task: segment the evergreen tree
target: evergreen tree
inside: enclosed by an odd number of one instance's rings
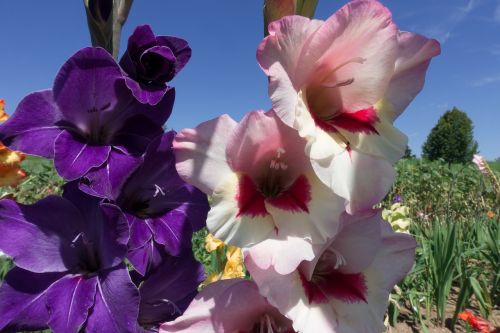
[[[405,151],[403,158],[404,159],[412,159],[416,157],[412,152],[411,148],[407,145]]]
[[[432,160],[442,159],[449,163],[468,163],[473,159],[473,154],[477,153],[478,145],[473,138],[473,123],[465,113],[454,107],[452,110],[445,112],[438,121],[437,125],[432,129],[423,146],[423,157]]]

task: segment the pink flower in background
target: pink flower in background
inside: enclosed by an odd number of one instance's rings
[[[278,241],[262,243],[248,250],[245,257],[245,264],[257,284],[262,295],[266,297],[270,303],[292,320],[294,329],[303,333],[330,332],[354,333],[365,332],[381,332],[384,328],[383,317],[387,307],[389,293],[397,282],[403,278],[413,265],[416,243],[411,236],[394,232],[388,223],[382,220],[379,211],[373,210],[353,216],[345,214],[342,219],[339,233],[326,244],[315,248],[316,258],[312,261],[303,261],[291,274],[283,275],[276,271],[274,265],[262,265],[262,260],[255,261],[255,257],[275,251]]]
[[[474,153],[472,162],[477,166],[481,173],[488,175],[487,168],[487,164],[483,157],[481,155],[475,154]]]
[[[256,111],[247,114],[239,124],[226,115],[204,123],[193,129],[185,129],[178,134],[173,144],[177,162],[176,166],[180,176],[212,197],[212,207],[208,215],[207,224],[209,231],[226,243],[242,247],[247,247],[269,238],[289,239],[293,249],[284,253],[297,263],[304,259],[311,260],[313,256],[311,243],[321,243],[336,234],[338,217],[344,210],[345,200],[337,196],[317,178],[312,170],[309,159],[304,153],[305,141],[295,130],[285,125],[271,112]],[[281,260],[285,255],[280,254],[275,260]]]
[[[167,322],[160,326],[160,333],[176,333],[199,332],[207,333],[244,332],[263,332],[294,333],[290,320],[282,315],[261,296],[254,282],[240,279],[233,279],[213,283],[204,288],[195,298],[181,317],[172,322]]]
[[[362,153],[368,155],[361,157],[370,168],[370,175],[363,175],[363,181],[357,181],[365,192],[378,187],[388,190],[393,180],[389,175],[382,184],[378,175],[388,174],[392,164],[403,155],[407,142],[407,137],[391,124],[422,88],[427,68],[432,57],[440,53],[439,42],[411,33],[399,32],[393,23],[390,12],[377,1],[360,0],[350,2],[324,22],[297,16],[290,16],[269,24],[270,35],[264,39],[257,51],[257,58],[263,70],[270,78],[269,93],[276,114],[289,126],[295,128],[307,141],[306,151],[319,178],[342,196],[355,200],[357,196],[348,189],[338,189],[339,176],[338,165],[345,165],[351,155]],[[370,207],[355,204],[350,210],[361,210]],[[352,187],[340,181],[346,187]]]

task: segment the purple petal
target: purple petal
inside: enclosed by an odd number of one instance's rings
[[[128,88],[129,88],[133,95],[139,102],[144,104],[155,105],[159,103],[168,90],[173,89],[165,84],[149,84],[149,85],[138,82],[131,78],[127,77],[126,76],[125,81]]]
[[[69,275],[62,278],[55,283],[48,289],[46,294],[47,300],[47,306],[50,313],[50,318],[48,322],[49,326],[55,333],[62,332],[79,332],[86,320],[90,309],[93,305],[96,292],[97,277],[89,278],[82,277],[81,275]]]
[[[149,25],[142,25],[136,27],[134,31],[128,40],[127,52],[130,53],[133,58],[138,57],[143,52],[145,48],[148,48],[156,44],[156,39],[154,33]]]
[[[162,123],[151,120],[144,113],[142,114],[133,116],[127,120],[119,131],[115,133],[113,140],[111,143],[115,149],[121,150],[124,154],[137,155],[142,155],[146,150],[151,141],[157,137],[162,135],[163,133]],[[148,113],[148,110],[144,111]]]
[[[164,258],[168,256],[162,246],[158,244],[151,238],[141,247],[130,249],[127,255],[127,259],[131,262],[135,269],[141,276],[145,276],[150,272],[158,268],[163,262]]]
[[[153,235],[153,231],[150,225],[150,219],[142,219],[131,214],[126,214],[129,223],[130,229],[129,249],[135,249],[144,246],[144,244],[152,239]]]
[[[99,274],[95,299],[95,303],[91,313],[88,318],[86,327],[86,331],[91,332],[123,333],[130,332],[135,332],[138,315],[139,305],[139,292],[131,280],[125,265],[121,265],[116,269],[111,270]]]
[[[150,224],[153,230],[154,240],[158,243],[164,245],[166,250],[172,255],[175,256],[179,254],[183,248],[189,248],[191,245],[192,229],[189,223],[186,223],[185,212],[173,210],[162,216],[151,220]]]
[[[193,231],[197,231],[201,229],[206,226],[206,221],[208,212],[210,208],[207,197],[204,193],[199,190],[191,185],[186,184],[175,192],[175,196],[178,202],[183,202],[183,204],[174,208],[174,210],[180,213],[182,212],[187,220],[191,225]],[[174,202],[170,202],[171,204]]]
[[[165,134],[151,143],[144,157],[144,162],[141,166],[129,179],[125,185],[118,201],[122,207],[126,203],[133,203],[142,202],[147,204],[146,214],[151,216],[158,215],[163,215],[173,210],[183,213],[192,224],[194,229],[198,230],[205,225],[206,218],[209,207],[206,196],[198,190],[187,184],[179,177],[175,168],[175,158],[172,149],[172,141],[176,133],[172,131]]]
[[[49,314],[46,307],[46,292],[48,287],[63,275],[60,273],[46,273],[40,274],[27,271],[15,266],[6,276],[0,288],[0,330],[9,332],[10,331],[14,332],[28,330],[42,330],[48,327],[47,322],[49,318]]]
[[[50,158],[54,157],[54,141],[61,131],[60,127],[56,125],[61,119],[61,115],[57,106],[54,102],[51,89],[39,92],[35,92],[27,96],[21,101],[12,117],[7,120],[0,128],[0,139],[5,145],[14,150],[18,150],[30,154]]]
[[[79,178],[85,175],[91,168],[100,166],[107,161],[111,148],[110,146],[94,146],[74,136],[69,131],[63,130],[55,141],[55,157],[54,159],[55,167],[60,176],[71,181]]]
[[[159,46],[157,45],[145,50],[140,56],[138,65],[141,73],[141,77],[144,81],[148,82],[163,83],[172,79],[175,74],[174,71],[175,67],[174,67],[176,59],[174,54],[170,48],[165,46]]]
[[[80,213],[69,201],[57,196],[49,196],[32,205],[23,205],[7,199],[0,201],[0,249],[12,258],[17,266],[37,273],[50,272],[62,272],[76,267],[79,259],[76,250],[72,245],[73,239],[81,232],[84,222]]]
[[[126,217],[118,207],[109,203],[101,203],[100,199],[89,195],[79,190],[77,182],[72,182],[65,185],[63,196],[72,202],[78,209],[85,222],[80,231],[84,236],[86,241],[92,248],[98,258],[99,269],[104,269],[115,266],[121,263],[126,254],[129,237],[129,227]]]
[[[126,218],[122,211],[117,206],[106,203],[100,204],[100,209],[105,217],[102,229],[102,234],[100,238],[100,263],[102,268],[106,268],[115,266],[121,263],[127,252],[127,244],[129,240],[129,226]]]
[[[148,105],[142,104],[136,101],[130,104],[127,112],[136,114],[140,114],[148,118],[157,125],[162,126],[168,119],[172,111],[173,106],[175,99],[175,88],[170,88],[165,92],[164,96],[158,104],[152,105]]]
[[[175,71],[175,75],[181,71],[187,63],[191,57],[192,52],[186,40],[177,37],[169,36],[157,36],[157,42],[159,45],[166,46],[170,48],[174,54],[176,58]]]
[[[191,299],[195,296],[198,285],[204,278],[203,266],[194,259],[191,251],[187,251],[182,257],[170,257],[165,259],[163,264],[150,276],[144,281],[140,288],[141,298],[141,303],[139,321],[142,325],[151,324],[172,320],[182,314]]]
[[[142,158],[127,155],[117,150],[112,149],[109,156],[108,162],[99,167],[91,169],[85,176],[85,179],[80,182],[79,187],[82,191],[91,195],[112,200],[116,200],[125,181],[136,168],[140,165]]]
[[[61,68],[56,77],[53,90],[54,98],[62,113],[64,120],[76,125],[84,132],[88,132],[95,126],[95,122],[104,116],[109,117],[120,112],[130,100],[127,96],[127,89],[118,89],[121,81],[123,86],[123,77],[119,66],[110,54],[102,48],[93,48],[89,47],[82,49],[73,55]]]

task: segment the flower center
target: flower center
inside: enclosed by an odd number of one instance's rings
[[[294,333],[295,331],[290,327],[288,325],[284,326],[277,323],[273,317],[266,313],[260,317],[258,323],[257,321],[249,332],[243,332],[246,333]]]
[[[100,271],[100,261],[98,255],[95,250],[94,245],[86,236],[84,232],[81,232],[73,239],[70,246],[77,249],[79,257],[78,267],[76,267],[76,273],[91,274]]]
[[[276,152],[276,157],[271,160],[269,166],[267,173],[259,185],[259,189],[262,194],[267,198],[273,198],[279,196],[286,188],[283,181],[286,176],[284,173],[288,168],[288,166],[282,157],[286,152],[283,148],[278,148]]]
[[[354,303],[362,301],[366,303],[367,288],[365,278],[363,273],[344,273],[339,270],[348,263],[340,252],[333,248],[329,248],[322,254],[309,281],[306,277],[300,270],[299,273],[303,287],[308,299],[309,303],[326,303],[332,298],[340,300],[349,303]]]

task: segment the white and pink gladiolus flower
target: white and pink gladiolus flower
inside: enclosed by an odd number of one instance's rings
[[[336,235],[338,225],[337,220],[345,208],[345,200],[335,194],[317,178],[304,151],[306,142],[298,135],[297,131],[287,126],[272,112],[255,111],[248,113],[239,124],[226,115],[203,123],[194,129],[186,129],[178,133],[173,145],[177,163],[176,168],[181,177],[212,197],[212,206],[207,219],[207,227],[212,234],[226,243],[244,248],[248,247],[270,238],[286,239],[283,250],[285,254],[276,254],[276,260],[288,264],[292,261],[298,263],[304,259],[313,260],[312,245],[325,242],[327,238]]]
[[[197,295],[183,314],[174,321],[165,323],[160,326],[159,333],[192,333],[196,332],[205,333],[266,333],[270,332],[277,333],[295,333],[292,327],[292,322],[284,316],[275,308],[270,305],[264,297],[260,295],[257,287],[253,281],[240,279],[233,279],[229,280],[218,281],[207,286]]]
[[[346,214],[342,215],[339,233],[326,244],[315,248],[316,258],[312,261],[304,261],[288,274],[279,274],[271,261],[265,262],[261,256],[279,249],[278,241],[267,241],[247,250],[245,254],[245,264],[264,297],[283,314],[293,321],[293,326],[296,331],[303,333],[332,332],[345,333],[382,332],[384,328],[383,317],[387,308],[388,296],[394,285],[406,275],[413,265],[416,243],[412,236],[394,232],[389,224],[381,219],[379,210],[371,210],[353,216]]]
[[[475,154],[474,153],[472,162],[476,165],[480,172],[486,175],[488,175],[488,170],[487,164],[483,157],[481,155]]]
[[[426,71],[432,58],[440,53],[440,47],[438,42],[413,33],[398,31],[389,11],[377,1],[367,0],[355,0],[347,4],[325,21],[313,20],[299,16],[289,16],[269,24],[269,34],[259,46],[257,56],[260,65],[270,79],[269,93],[275,112],[287,125],[296,129],[307,141],[306,151],[319,178],[337,193],[351,201],[347,211],[352,212],[368,208],[382,199],[392,184],[394,177],[391,165],[403,156],[407,141],[406,136],[394,127],[393,123],[423,87]],[[357,169],[356,178],[347,177],[338,168],[345,168],[350,164]],[[380,193],[378,197],[372,196],[370,203],[364,196],[375,188]]]

